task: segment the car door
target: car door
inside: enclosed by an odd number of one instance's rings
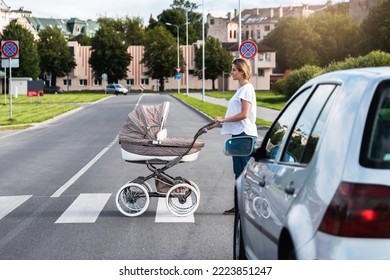
[[[303,91],[291,102],[271,128],[269,135],[264,139],[262,156],[253,163],[253,169],[261,170],[257,179],[259,183],[257,187],[263,190],[255,192],[260,194],[252,207],[258,221],[257,228],[261,229],[261,233],[263,237],[262,247],[259,251],[259,258],[272,259],[278,258],[278,241],[280,233],[284,226],[288,211],[295,198],[301,189],[310,170],[308,164],[318,142],[318,134],[324,119],[320,117],[330,97],[338,86],[334,84],[325,84],[317,86],[314,90],[310,88]]]

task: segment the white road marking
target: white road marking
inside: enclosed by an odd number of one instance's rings
[[[98,217],[108,200],[112,193],[101,193],[99,194],[80,194],[77,198],[62,215],[58,219],[55,223],[94,223]]]
[[[0,220],[3,218],[12,211],[18,207],[30,198],[33,195],[22,195],[20,196],[4,196],[0,197]]]
[[[62,186],[50,197],[55,198],[56,198],[60,196],[63,193],[71,186],[91,167],[111,148],[114,144],[118,142],[119,135],[117,135],[113,141],[98,154],[88,163],[78,172]]]
[[[155,222],[158,223],[193,223],[195,222],[194,218],[194,214],[189,215],[184,217],[179,217],[172,214],[169,210],[166,205],[165,198],[158,198],[158,202],[156,212]]]

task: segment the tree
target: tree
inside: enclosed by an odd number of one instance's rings
[[[205,50],[205,79],[208,80],[208,79],[212,80],[212,89],[215,90],[215,80],[225,72],[230,72],[232,62],[234,57],[231,53],[224,49],[223,49],[219,39],[210,36],[206,39]],[[195,51],[195,64],[198,71],[198,77],[202,79],[202,72],[202,48],[197,48]]]
[[[323,67],[334,61],[340,61],[350,56],[354,56],[357,54],[356,50],[356,46],[358,43],[358,27],[351,17],[344,11],[339,12],[318,13],[308,18],[309,25],[313,27],[314,32],[319,35],[320,39],[316,47],[319,59],[319,66]]]
[[[41,71],[43,75],[51,75],[51,85],[56,85],[56,81],[57,77],[62,77],[67,75],[75,68],[76,64],[73,52],[68,46],[59,28],[55,27],[48,27],[39,32],[38,50],[40,58]]]
[[[346,13],[344,8],[340,9],[331,9],[326,12],[317,13],[311,16],[307,19],[303,18],[287,18],[279,21],[274,30],[267,35],[263,42],[264,44],[276,49],[277,53],[277,61],[278,71],[284,72],[287,69],[298,69],[308,64],[310,65],[325,66],[334,61],[342,60],[349,56],[356,55],[356,47],[358,40],[358,28],[350,16]]]
[[[145,35],[145,29],[143,25],[142,19],[139,17],[129,18],[131,17],[126,17],[122,19],[99,18],[100,25],[103,25],[109,28],[118,33],[122,34],[124,42],[129,46],[132,45],[144,45]]]
[[[291,22],[289,26],[287,34],[285,34],[284,41],[286,54],[286,66],[290,69],[297,69],[302,67],[307,64],[312,65],[319,65],[319,56],[317,50],[318,46],[318,42],[320,42],[320,36],[314,32],[313,27],[308,24],[307,20],[303,18],[299,18]]]
[[[290,67],[287,64],[287,59],[288,55],[286,51],[286,45],[284,39],[288,34],[289,30],[290,23],[295,22],[293,21],[297,20],[291,17],[287,17],[289,18],[282,19],[278,22],[273,30],[264,38],[262,43],[275,49],[277,54],[277,71],[283,72]]]
[[[38,48],[34,38],[33,34],[25,28],[18,24],[11,22],[5,29],[3,32],[2,40],[6,41],[7,40],[19,41],[19,68],[15,68],[12,70],[13,76],[18,77],[30,77],[33,79],[37,79],[40,73]]]
[[[198,8],[198,5],[189,1],[183,0],[174,0],[171,5],[171,9],[163,10],[163,12],[157,16],[158,20],[154,22],[150,22],[148,29],[153,28],[159,24],[166,25],[166,23],[170,23],[179,26],[180,39],[180,43],[185,46],[186,42],[186,13],[187,11],[188,29],[188,43],[191,44],[202,38],[202,14],[194,11]],[[173,27],[168,29],[175,38],[177,35],[177,28]],[[207,26],[205,28],[207,31]]]
[[[389,22],[390,14],[390,0],[386,0],[371,8],[368,16],[362,23],[360,27],[361,29],[361,53],[364,54],[374,50],[381,50],[386,52],[390,52],[390,26]]]
[[[162,26],[156,26],[156,27],[147,31],[146,35],[144,57],[141,63],[144,63],[147,68],[146,75],[150,76],[153,79],[159,80],[160,87],[159,90],[164,92],[164,80],[175,75],[176,74],[177,60],[177,45],[176,40],[168,30]],[[183,69],[183,60],[182,55],[180,50],[179,60],[180,58],[180,68]]]
[[[124,40],[123,34],[114,29],[115,22],[103,19],[100,19],[100,28],[92,39],[91,50],[91,55],[89,61],[89,63],[93,69],[95,79],[101,79],[102,74],[107,74],[108,79],[108,83],[117,83],[118,81],[127,77],[128,67],[132,59],[131,55],[127,51],[128,46]]]

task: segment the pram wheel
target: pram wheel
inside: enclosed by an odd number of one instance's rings
[[[149,205],[150,201],[148,191],[146,187],[140,184],[134,183],[128,183],[119,189],[116,195],[116,205],[118,209],[123,215],[133,217],[138,216],[145,212]]]
[[[187,216],[195,212],[199,205],[199,193],[197,189],[193,186],[189,184],[185,183],[178,183],[169,189],[166,195],[166,205],[170,212],[176,216]]]

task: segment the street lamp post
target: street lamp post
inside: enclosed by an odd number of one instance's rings
[[[179,39],[179,26],[168,22],[164,23],[169,26],[175,26],[177,29],[177,69],[176,69],[178,74],[180,71],[180,67],[179,56],[180,52]],[[177,84],[178,92],[180,95],[180,79],[177,79]]]
[[[188,23],[189,25],[188,18],[188,11],[187,9],[185,14],[186,18],[186,96],[190,95],[189,94],[189,67],[188,62],[189,64],[189,60],[188,55],[189,57],[188,48]]]
[[[204,16],[205,12],[204,5],[204,0],[202,0],[202,101],[205,101],[205,20]]]

